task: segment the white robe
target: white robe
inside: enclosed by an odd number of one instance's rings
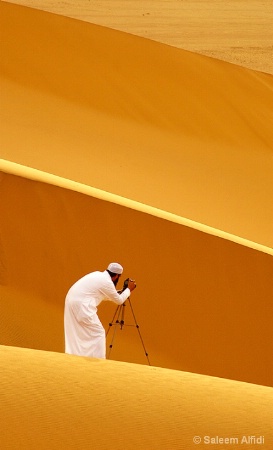
[[[97,308],[100,303],[105,300],[109,300],[121,305],[130,295],[129,287],[119,295],[107,271],[101,272],[97,271],[86,275],[75,283],[70,289],[67,294],[65,302],[64,324],[65,334],[65,352],[71,354],[82,356],[101,358],[105,358],[106,350],[105,331],[97,315]]]

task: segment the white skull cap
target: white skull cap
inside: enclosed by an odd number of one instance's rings
[[[123,267],[118,263],[110,263],[108,267],[107,266],[107,270],[108,270],[113,273],[116,274],[122,274],[123,270]]]

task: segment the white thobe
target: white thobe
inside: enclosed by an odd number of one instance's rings
[[[74,355],[102,358],[106,358],[106,346],[105,331],[97,315],[97,308],[100,303],[105,300],[109,300],[121,305],[130,295],[130,288],[125,289],[121,294],[118,293],[110,276],[107,271],[101,272],[97,271],[86,275],[75,283],[68,291],[65,302],[64,324],[65,334],[65,352]]]

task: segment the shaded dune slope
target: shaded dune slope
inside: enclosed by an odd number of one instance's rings
[[[157,368],[147,367],[130,364],[67,356],[54,353],[0,346],[1,395],[0,410],[5,425],[1,432],[1,444],[3,448],[38,449],[105,449],[135,449],[139,447],[145,449],[196,449],[193,439],[196,435],[203,439],[197,448],[207,448],[203,438],[224,437],[238,439],[238,444],[233,444],[234,448],[239,448],[241,440],[246,436],[263,437],[265,445],[260,446],[267,449],[272,447],[272,389],[265,387]],[[242,448],[251,449],[251,445],[244,444]],[[226,448],[218,444],[216,448]]]
[[[1,246],[0,258],[1,264],[0,309],[1,325],[1,344],[60,352],[64,352],[63,333],[63,312],[65,295],[73,282],[83,275],[93,270],[104,270],[110,260],[119,260],[126,268],[121,281],[129,276],[135,278],[138,286],[132,296],[132,304],[152,365],[165,367],[272,386],[272,334],[273,260],[272,256],[199,231],[157,218],[150,215],[62,188],[2,173],[0,185],[1,215],[6,219],[0,222]],[[136,327],[126,327],[122,330],[117,330],[111,358],[136,363],[147,364]],[[99,314],[106,330],[116,308],[114,304],[106,302],[100,308]],[[125,324],[134,324],[128,308],[125,314]]]
[[[1,157],[10,160],[114,193],[173,213],[271,247],[273,214],[270,205],[273,194],[272,177],[272,126],[273,85],[272,76],[249,70],[117,31],[16,5],[0,3],[2,43],[1,75],[3,107],[1,114],[3,128]]]

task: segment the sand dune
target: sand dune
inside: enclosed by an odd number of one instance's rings
[[[103,0],[99,2],[95,0],[83,0],[79,2],[75,0],[60,1],[52,0],[16,0],[11,3],[28,6],[63,15],[134,34],[180,48],[185,49],[256,70],[273,74],[273,36],[272,32],[273,10],[271,1],[249,0],[231,0],[227,2],[211,0],[202,1],[194,0],[154,0],[150,1],[134,0]]]
[[[1,3],[2,58],[1,63],[1,153],[3,173],[1,184],[1,213],[5,220],[1,225],[3,298],[9,298],[13,308],[5,311],[7,326],[2,343],[63,352],[62,323],[63,300],[70,284],[84,273],[107,266],[109,260],[118,259],[139,282],[136,306],[154,365],[271,385],[270,362],[270,342],[271,316],[268,312],[272,295],[272,157],[270,120],[272,99],[272,77],[113,30],[8,3]],[[80,194],[51,186],[56,180],[42,178],[43,173],[57,176],[64,181],[63,187],[77,190],[70,180],[82,186],[98,189],[129,200],[122,207],[111,203],[113,197],[97,199]],[[218,229],[246,238],[259,244],[256,250],[207,234],[201,226],[199,232],[183,222],[185,217]],[[39,301],[34,320],[19,320],[12,315],[20,303],[23,310]],[[182,220],[175,223],[147,215],[153,206]],[[113,358],[144,362],[141,355],[124,348]],[[42,311],[47,311],[52,321],[42,324],[43,332],[39,333],[37,325],[41,322]],[[35,183],[19,177],[31,177],[25,166],[38,170]],[[144,213],[136,210],[134,200],[148,206]],[[54,324],[55,340],[48,337],[50,323]],[[105,325],[109,319],[110,308],[101,313]],[[140,348],[134,335],[129,338],[133,347]],[[226,357],[221,356],[228,341],[230,349]],[[154,283],[150,282],[153,272],[160,274]],[[50,305],[56,305],[55,316]],[[167,302],[168,321],[164,306]],[[261,364],[252,365],[256,358]]]
[[[267,310],[271,296],[272,257],[261,252],[272,253],[272,133],[271,122],[273,97],[272,77],[113,30],[52,14],[7,3],[1,3],[1,101],[1,164],[4,171],[31,178],[25,167],[38,169],[37,181],[44,172],[68,182],[63,187],[78,190],[69,180],[128,200],[124,207],[60,190],[46,185],[54,181],[40,178],[46,184],[33,183],[8,175],[2,177],[2,251],[3,283],[22,293],[22,298],[39,298],[56,304],[61,312],[66,291],[76,277],[117,257],[134,272],[143,287],[139,292],[140,297],[149,299],[149,310],[144,325],[149,330],[153,312],[171,299],[174,310],[171,321],[165,324],[163,309],[160,321],[153,324],[152,336],[158,335],[161,321],[165,329],[160,343],[149,341],[156,354],[155,364],[183,369],[188,363],[191,371],[268,384],[272,383],[266,369],[270,347],[268,335],[271,325]],[[211,353],[207,361],[200,361],[196,353],[200,337],[186,351],[184,343],[193,331],[191,320],[182,330],[179,354],[196,355],[186,363],[170,351],[180,326],[180,297],[190,299],[182,304],[181,317],[193,317],[200,308],[208,313],[205,326],[199,316],[200,335],[207,334],[206,352]],[[225,368],[208,348],[215,339],[211,329],[219,329],[217,352],[222,351],[226,338],[222,331],[221,308],[217,309],[220,317],[215,317],[215,305],[220,302],[230,319],[225,322],[226,333],[232,321],[232,349],[244,363],[238,369],[234,360]],[[202,227],[197,231],[189,229],[185,217],[218,230],[228,232],[230,236],[245,238],[258,245],[255,251],[208,236]],[[256,335],[249,324],[249,317],[256,317],[259,304],[255,330],[264,321],[262,354],[259,345],[253,343],[251,351],[267,362],[248,372],[252,363],[248,346]],[[146,213],[154,207],[179,219],[177,224],[150,217],[136,210],[136,201],[147,206]],[[158,266],[165,282],[158,280],[156,287],[148,285],[151,274]],[[51,348],[46,339],[36,347],[63,350],[60,337]],[[244,344],[237,349],[238,334],[243,330],[247,337]],[[86,245],[94,249],[94,239],[99,231],[95,250],[85,254]],[[233,322],[243,309],[244,324]],[[43,273],[52,283],[44,288]],[[135,242],[128,255],[126,242]],[[61,278],[55,276],[57,267],[61,267]],[[29,339],[23,340],[22,345],[29,346]],[[145,251],[149,257],[142,261]]]
[[[263,449],[272,446],[272,317],[273,239],[272,130],[273,80],[271,76],[104,27],[8,3],[0,2],[1,58],[1,94],[0,205],[1,211],[0,234],[1,397],[0,410],[5,425],[0,437],[1,449],[97,448],[196,449],[192,437],[201,436],[200,448],[208,448],[204,437],[236,438],[235,447],[244,436],[264,437]],[[152,366],[148,367],[136,328],[118,330],[111,360],[99,361],[63,355],[63,311],[65,294],[75,279],[90,271],[104,269],[111,260],[119,260],[125,267],[124,277],[133,276],[139,285],[131,298]],[[106,302],[99,312],[105,328],[113,316],[114,306]],[[244,448],[253,448],[253,443],[244,444]]]
[[[1,344],[53,351],[63,352],[63,309],[66,292],[75,280],[87,272],[107,267],[108,261],[116,259],[122,262],[125,268],[124,279],[129,275],[137,280],[138,287],[132,296],[133,306],[152,365],[199,373],[272,386],[272,344],[271,340],[272,320],[272,292],[273,260],[271,255],[174,223],[118,205],[65,189],[7,174],[2,174],[0,195],[1,215],[6,219],[1,222],[2,259],[1,314],[3,322],[1,329]],[[123,331],[118,329],[111,358],[134,363],[148,364],[136,328],[127,326]],[[100,316],[106,329],[113,316],[115,306],[107,301],[100,309]],[[126,320],[127,325],[134,324],[127,309]]]
[[[272,76],[254,72],[222,62],[112,30],[82,22],[6,3],[2,3],[2,103],[2,158],[107,191],[212,227],[269,247],[273,247],[272,234],[273,212],[271,206],[273,194],[272,171],[272,153],[273,85]],[[17,23],[15,40],[13,21]]]
[[[53,353],[19,349],[0,346],[1,393],[0,412],[5,424],[1,433],[1,447],[7,449],[60,449],[135,449],[140,447],[146,450],[155,449],[193,449],[197,447],[193,439],[202,438],[198,448],[208,448],[204,441],[210,439],[230,439],[233,448],[253,449],[253,444],[240,443],[252,436],[261,439],[262,444],[258,448],[270,449],[273,443],[272,426],[272,389],[260,386],[151,367],[84,358],[72,357]],[[217,448],[225,449],[228,444],[218,444]]]

